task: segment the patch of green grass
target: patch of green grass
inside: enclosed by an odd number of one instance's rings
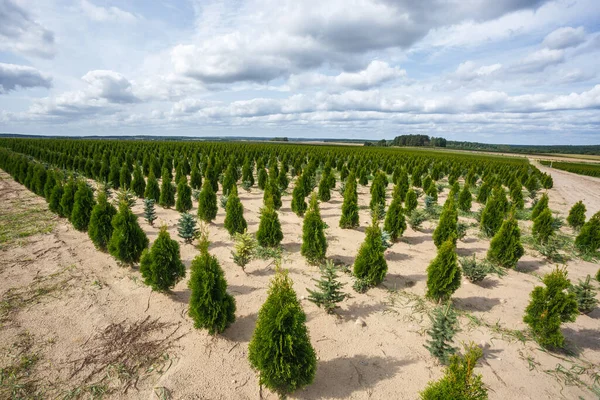
[[[27,332],[23,332],[18,336],[18,340],[13,345],[11,350],[6,352],[5,355],[10,361],[6,366],[0,369],[0,398],[5,399],[43,399],[44,395],[38,387],[36,378],[33,375],[34,369],[40,360],[40,356],[36,353],[32,351],[33,343],[33,336]],[[17,350],[12,354],[12,350]]]
[[[56,224],[56,217],[47,208],[35,205],[21,199],[15,201],[9,201],[0,208],[0,250],[14,245],[18,245],[20,240],[38,234],[44,234],[52,232]]]

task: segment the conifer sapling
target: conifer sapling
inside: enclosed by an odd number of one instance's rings
[[[436,357],[442,364],[447,364],[450,356],[456,353],[456,349],[451,345],[458,330],[458,322],[457,315],[449,301],[446,305],[442,305],[435,307],[430,317],[432,324],[431,328],[427,332],[430,338],[424,347],[428,349],[432,356]]]
[[[107,250],[108,243],[112,235],[113,229],[111,222],[113,217],[117,212],[116,208],[108,201],[105,193],[101,191],[98,195],[96,204],[92,210],[88,230],[88,234],[91,240],[97,249],[104,251]]]
[[[520,233],[520,229],[512,211],[509,218],[503,222],[501,227],[490,243],[490,247],[487,253],[487,257],[489,260],[507,268],[515,268],[519,260],[524,254],[524,249],[521,243]]]
[[[447,301],[456,290],[460,287],[461,281],[461,271],[458,265],[454,242],[454,238],[450,237],[438,248],[437,256],[432,261],[427,268],[427,288],[426,297],[437,302]]]
[[[341,302],[348,296],[340,290],[344,285],[343,283],[339,282],[335,265],[331,260],[327,260],[325,264],[320,267],[321,276],[319,280],[313,279],[317,284],[316,289],[314,290],[307,289],[309,295],[308,299],[319,307],[323,307],[328,314],[332,314],[337,307],[337,303]]]
[[[118,260],[126,264],[130,264],[138,262],[142,253],[148,246],[149,241],[146,235],[137,222],[137,218],[125,202],[122,202],[119,206],[117,214],[113,217],[112,222],[113,230],[111,238],[108,244],[109,253]]]
[[[151,198],[145,198],[144,201],[144,219],[152,226],[157,217],[155,209],[155,200]]]
[[[571,209],[567,218],[568,223],[572,228],[576,230],[580,230],[582,226],[583,226],[585,222],[585,218],[586,208],[582,201],[578,201],[580,202],[575,203]]]
[[[236,186],[233,186],[231,190],[227,201],[226,210],[226,214],[224,222],[224,225],[230,235],[234,235],[236,233],[240,233],[244,232],[247,228],[247,223],[243,215],[243,206],[239,198]]]
[[[579,280],[578,284],[571,286],[569,289],[570,292],[575,294],[579,313],[587,314],[594,310],[598,304],[598,300],[596,298],[596,294],[597,292],[591,283],[591,276],[587,275],[585,281]]]
[[[359,249],[354,265],[353,274],[356,278],[364,280],[370,286],[375,286],[382,282],[387,272],[388,267],[384,255],[385,247],[383,246],[382,235],[377,219],[374,218],[371,225],[366,230],[366,236],[364,241]]]
[[[183,239],[186,244],[191,244],[198,234],[198,230],[196,227],[196,220],[193,215],[187,213],[183,213],[178,221],[178,236]]]
[[[140,271],[144,279],[144,283],[156,291],[162,292],[166,292],[173,288],[178,281],[185,277],[185,267],[181,261],[179,244],[175,240],[171,239],[166,226],[162,226],[156,239],[150,249],[145,249],[140,260]]]

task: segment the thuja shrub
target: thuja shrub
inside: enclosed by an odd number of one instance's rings
[[[147,184],[144,193],[144,199],[151,199],[155,201],[155,202],[159,201],[160,197],[160,188],[157,180],[152,169],[150,171]]]
[[[87,231],[91,215],[95,202],[92,188],[83,180],[77,184],[77,190],[74,196],[74,203],[72,213],[70,219],[75,229],[83,232]]]
[[[524,254],[524,249],[521,243],[520,229],[513,213],[512,212],[508,219],[504,221],[501,227],[490,243],[490,247],[487,253],[487,257],[489,260],[507,268],[515,268],[519,260]]]
[[[452,239],[454,245],[456,244],[457,236],[458,213],[457,212],[453,197],[450,196],[446,201],[439,219],[439,223],[433,233],[433,239],[434,243],[438,248],[443,243],[449,239]]]
[[[70,178],[64,186],[63,194],[60,201],[60,204],[62,215],[70,219],[73,209],[75,192],[77,191],[77,184],[74,179]]]
[[[579,202],[575,203],[571,209],[567,218],[567,222],[572,229],[579,230],[583,226],[585,222],[585,218],[586,208],[582,201],[577,201]]]
[[[143,198],[146,188],[146,183],[140,166],[136,165],[133,175],[133,180],[131,184],[131,188],[138,197]]]
[[[194,258],[191,265],[191,277],[188,283],[191,293],[188,312],[194,323],[194,327],[198,329],[207,329],[210,335],[221,333],[230,325],[235,321],[235,314],[236,306],[235,299],[231,295],[227,293],[227,283],[222,269],[217,259],[206,251],[202,251],[199,255]]]
[[[458,265],[454,241],[450,236],[438,249],[437,255],[432,261],[427,268],[427,288],[426,297],[437,302],[447,301],[456,290],[460,287],[461,279],[461,271]]]
[[[395,193],[386,215],[384,222],[384,230],[389,233],[391,241],[395,241],[399,239],[398,238],[402,236],[407,227],[404,211],[402,207],[402,200],[399,192],[395,192]]]
[[[575,240],[575,245],[580,252],[583,253],[592,254],[596,252],[600,249],[600,211],[590,218],[582,227],[578,235]]]
[[[88,234],[91,240],[97,249],[104,251],[106,251],[108,244],[113,232],[112,219],[117,212],[116,208],[107,200],[107,196],[103,191],[98,194],[96,205],[93,207],[88,228]]]
[[[379,227],[378,221],[374,218],[371,225],[366,230],[366,237],[359,250],[354,263],[353,275],[357,278],[367,281],[371,286],[375,286],[382,282],[387,272],[388,268],[384,255],[385,247],[383,246],[382,233]]]
[[[315,352],[311,344],[308,330],[306,326],[306,316],[299,302],[287,272],[279,270],[271,282],[267,299],[261,308],[259,312],[254,333],[249,345],[248,357],[252,367],[259,372],[259,384],[278,394],[282,398],[295,391],[312,383],[316,372],[317,361]]]
[[[307,204],[305,200],[305,196],[307,191],[305,180],[301,176],[297,178],[296,183],[292,192],[291,208],[294,213],[299,216],[303,216],[307,208]]]
[[[468,186],[466,185],[465,185],[460,193],[458,200],[458,204],[461,211],[465,212],[469,212],[471,210],[472,204],[472,195]]]
[[[166,292],[173,288],[178,281],[185,277],[185,267],[181,261],[180,256],[180,250],[178,242],[171,239],[166,226],[162,226],[156,239],[150,249],[145,249],[141,256],[140,263],[140,271],[144,279],[144,283],[149,286],[155,291]]]
[[[301,249],[301,253],[307,260],[310,264],[317,264],[324,260],[325,258],[327,247],[327,242],[324,231],[325,229],[325,225],[321,217],[316,193],[313,193],[308,210],[304,218],[302,232],[303,232]]]
[[[136,216],[126,204],[123,202],[119,204],[118,213],[113,217],[112,222],[113,231],[108,246],[109,253],[118,260],[126,264],[131,264],[138,262],[142,253],[148,246],[149,241],[146,235],[139,225]]]
[[[481,214],[481,219],[480,224],[481,230],[485,235],[489,237],[493,237],[501,226],[504,218],[504,210],[500,200],[495,196],[489,197],[483,210]]]
[[[409,214],[414,210],[416,209],[418,205],[417,196],[416,192],[412,189],[409,189],[406,195],[405,202],[405,208],[407,213]]]
[[[49,209],[53,212],[62,217],[66,216],[63,212],[61,204],[61,200],[63,196],[64,192],[64,188],[62,183],[57,181],[57,182],[51,193],[49,203]]]
[[[356,178],[354,173],[352,172],[348,177],[345,185],[344,196],[342,207],[342,211],[340,219],[339,226],[343,229],[356,228],[359,224],[359,214],[357,188]]]
[[[191,187],[187,184],[187,179],[184,178],[179,181],[177,188],[177,199],[175,207],[178,212],[183,213],[187,212],[187,211],[191,210],[192,206],[192,196],[191,198],[192,192]]]
[[[532,229],[532,233],[534,237],[538,243],[543,244],[547,243],[550,237],[554,232],[553,222],[554,220],[552,216],[550,209],[546,208],[535,218]]]
[[[200,219],[206,222],[209,222],[215,219],[218,211],[217,198],[215,191],[213,189],[212,185],[208,179],[205,179],[201,190],[198,199],[198,207],[197,214]]]
[[[540,199],[535,205],[532,210],[531,216],[531,220],[535,220],[539,214],[543,211],[548,208],[548,203],[549,199],[547,194],[544,193]]]
[[[575,321],[578,312],[576,295],[567,291],[571,284],[567,277],[567,272],[565,268],[557,268],[551,273],[545,275],[542,281],[546,287],[539,286],[534,288],[530,295],[531,300],[525,311],[524,322],[528,324],[531,329],[535,339],[542,347],[558,348],[562,348],[564,344],[564,337],[560,329],[562,323]]]
[[[167,169],[163,169],[159,201],[159,205],[165,208],[169,208],[175,205],[175,188],[171,181],[171,177],[169,172]]]
[[[279,245],[284,237],[281,228],[281,224],[276,210],[274,209],[272,201],[268,200],[265,205],[261,210],[259,226],[256,236],[259,245],[265,247],[275,247]]]
[[[386,198],[386,186],[387,178],[384,172],[379,171],[375,176],[370,190],[371,193],[370,208],[372,212],[377,213],[381,208],[385,208]]]
[[[226,228],[230,235],[234,235],[236,233],[240,233],[244,232],[247,228],[247,223],[243,215],[243,206],[239,198],[236,186],[233,186],[231,190],[227,201],[226,210],[226,214],[224,222],[224,227]]]

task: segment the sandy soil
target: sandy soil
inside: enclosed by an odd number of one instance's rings
[[[231,259],[232,242],[223,226],[224,212],[221,208],[215,221],[210,226],[211,252],[219,258],[237,305],[237,320],[222,336],[214,337],[194,329],[186,311],[188,299],[187,278],[178,284],[171,295],[154,293],[141,282],[139,270],[121,267],[108,255],[95,250],[86,234],[75,231],[66,221],[60,220],[52,233],[34,236],[25,244],[3,250],[0,255],[0,294],[4,303],[19,293],[18,301],[5,312],[0,331],[0,343],[5,350],[2,367],[27,353],[40,357],[30,372],[47,399],[80,389],[88,397],[96,381],[117,389],[107,398],[259,399],[258,378],[247,362],[247,347],[273,271],[269,261],[255,260],[243,272]],[[421,232],[408,229],[403,238],[386,252],[389,271],[383,284],[363,295],[353,292],[349,275],[341,274],[351,298],[343,303],[336,316],[330,316],[304,298],[319,270],[306,264],[300,254],[302,220],[290,210],[291,196],[286,195],[280,213],[284,236],[285,262],[307,315],[311,339],[319,360],[315,383],[291,397],[301,399],[415,399],[428,381],[441,377],[442,369],[423,346],[430,323],[426,313],[433,305],[423,300],[426,284],[426,268],[436,252],[432,239],[434,223],[426,223]],[[521,318],[533,287],[539,284],[538,276],[550,272],[554,266],[533,250],[528,250],[516,271],[509,271],[504,278],[488,277],[478,286],[465,280],[454,296],[455,306],[464,312],[457,341],[473,341],[483,347],[485,356],[477,370],[482,374],[491,399],[597,399],[584,385],[591,385],[593,374],[600,374],[600,308],[563,327],[571,354],[542,352],[532,340],[518,341],[515,335],[526,327]],[[168,338],[153,352],[163,355],[130,378],[97,360],[78,371],[76,362],[104,344],[98,336],[112,323],[126,325],[144,320],[148,317],[169,325],[148,333],[148,338]],[[368,220],[368,187],[360,187],[361,227],[352,231],[337,228],[342,199],[335,191],[331,201],[321,205],[329,242],[328,257],[351,265],[364,236]],[[550,191],[551,207],[564,215],[575,200],[584,199],[590,212],[600,209],[600,189],[592,187],[587,178],[551,170],[556,187]],[[35,197],[2,172],[0,183],[0,201],[3,207]],[[257,231],[262,192],[254,188],[251,193],[239,191],[251,233]],[[458,244],[458,254],[484,256],[490,241],[479,238],[477,228],[471,228],[466,239]],[[140,218],[140,224],[153,241],[161,223],[167,224],[172,237],[176,238],[177,211],[157,208],[159,219],[153,228]],[[597,272],[598,265],[574,259],[567,264],[572,280]],[[194,246],[181,243],[181,257],[187,267],[198,252]],[[141,218],[143,205],[139,200],[133,211]],[[101,370],[84,382],[93,366]],[[263,399],[277,398],[263,389]],[[45,208],[42,198],[30,200]],[[356,325],[358,317],[367,325]]]

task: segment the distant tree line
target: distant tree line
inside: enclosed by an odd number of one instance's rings
[[[546,153],[571,154],[579,154],[600,155],[600,145],[552,145],[548,146],[526,145],[518,145],[492,144],[472,142],[462,141],[447,141],[447,147],[455,149],[474,150],[498,152],[535,154]]]
[[[427,135],[412,134],[408,135],[404,135],[396,136],[393,140],[389,141],[382,139],[376,142],[368,141],[363,144],[366,146],[376,146],[380,147],[393,146],[401,146],[424,147],[446,147],[447,140],[443,138],[430,137]]]

